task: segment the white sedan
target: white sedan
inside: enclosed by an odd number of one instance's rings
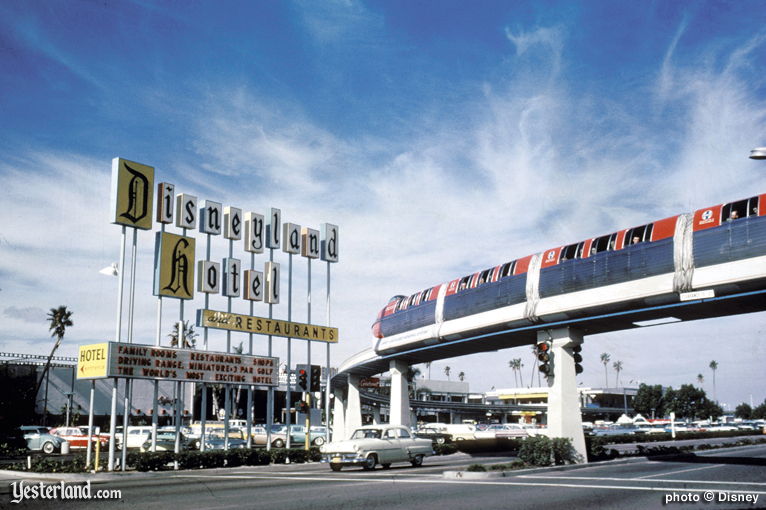
[[[333,471],[339,471],[345,466],[360,465],[366,470],[372,470],[379,462],[384,469],[389,468],[393,462],[409,462],[416,467],[421,465],[425,456],[434,454],[431,440],[414,437],[406,427],[395,425],[384,425],[365,426],[355,430],[350,439],[343,441],[336,441],[323,445],[320,450],[322,454],[322,462],[328,462]]]

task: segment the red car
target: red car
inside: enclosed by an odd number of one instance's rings
[[[85,427],[60,427],[52,429],[50,433],[55,436],[59,437],[69,442],[71,448],[84,448],[87,446],[88,438],[88,428],[84,426]],[[98,427],[94,427],[93,434],[93,440],[99,440],[101,448],[107,447],[109,440],[108,435],[100,435]]]

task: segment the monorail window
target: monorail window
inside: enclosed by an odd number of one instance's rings
[[[748,204],[748,216],[759,216],[759,198],[760,197],[756,196],[749,199]]]
[[[406,309],[409,301],[407,298],[403,298],[400,302],[397,308],[397,311],[400,311]]]
[[[500,270],[500,277],[503,278],[512,275],[515,267],[515,261],[504,263]]]
[[[424,290],[421,298],[421,303],[426,301],[429,300],[433,290],[433,288],[429,288],[429,289]]]
[[[479,277],[477,285],[481,285],[489,281],[491,274],[492,269],[489,269],[482,271]]]
[[[625,238],[626,239],[625,244],[626,246],[650,241],[653,228],[653,224],[650,224],[642,226],[633,228],[628,231]]]
[[[580,242],[580,243],[569,245],[563,248],[561,254],[560,261],[569,260],[582,257],[582,251],[584,246],[584,242]]]
[[[615,246],[616,236],[617,238],[617,232],[612,234],[603,236],[597,238],[593,240],[591,247],[591,255],[605,251],[613,250]]]
[[[473,275],[469,275],[462,278],[461,279],[458,285],[458,291],[462,291],[462,290],[466,289],[472,276]]]
[[[723,207],[722,216],[722,221],[732,221],[747,217],[751,210],[748,204],[751,200],[743,200],[728,204]],[[757,197],[754,197],[756,201],[756,216],[757,214]]]

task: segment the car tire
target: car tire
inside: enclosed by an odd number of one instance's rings
[[[367,454],[369,455],[365,458],[365,462],[363,465],[363,469],[366,470],[374,470],[378,460],[376,455],[374,454]]]
[[[440,444],[444,444],[446,441],[444,437],[437,437],[436,439],[436,443],[442,445]]]
[[[325,443],[325,439],[322,437],[318,437],[313,441],[313,445],[317,446],[321,446]]]
[[[330,464],[332,471],[336,472],[340,472],[342,468],[342,465],[338,464]]]
[[[51,442],[45,442],[42,447],[42,451],[46,454],[52,454],[55,450],[55,445]]]
[[[416,455],[411,461],[412,466],[414,467],[418,467],[422,466],[424,455],[420,454],[421,455]]]
[[[285,445],[284,441],[281,439],[277,439],[272,442],[272,446],[276,448],[283,448]]]
[[[381,466],[384,469],[390,469],[391,467],[391,463],[382,463]]]

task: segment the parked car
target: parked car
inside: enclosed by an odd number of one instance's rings
[[[22,426],[18,428],[23,435],[26,442],[27,448],[34,451],[41,451],[47,454],[51,454],[57,451],[61,451],[61,447],[65,440],[59,437],[52,435],[47,427],[37,426]]]
[[[127,442],[127,449],[134,448],[140,448],[152,432],[152,426],[128,426]],[[123,446],[123,437],[122,426],[118,426],[115,433],[116,443],[116,447],[121,450]]]
[[[50,433],[55,436],[59,437],[69,442],[71,448],[86,448],[88,444],[88,427],[58,427],[50,430]],[[99,435],[97,428],[94,428],[92,439],[93,442],[98,441],[102,449],[108,445],[109,441],[109,437]]]
[[[251,431],[252,437],[252,444],[255,446],[265,446],[267,443],[267,429],[265,425],[257,425],[252,427]],[[277,448],[283,448],[286,444],[286,434],[281,425],[273,425],[271,431],[271,446]]]
[[[163,428],[157,430],[156,451],[175,451],[175,428]],[[198,448],[199,441],[181,432],[180,433],[180,450],[186,450]],[[140,447],[140,452],[152,451],[152,436],[151,431],[147,439]]]
[[[526,428],[518,423],[507,423],[505,424],[493,424],[481,429],[477,429],[473,436],[477,439],[510,439],[525,438],[529,436]]]
[[[227,439],[222,430],[217,430],[206,435],[199,441],[204,441],[205,449],[208,450],[221,450],[225,449]],[[240,437],[233,437],[231,434],[228,438],[228,449],[241,449],[247,447],[247,441]]]
[[[290,429],[291,445],[305,445],[306,434],[306,430],[305,426],[299,425],[291,425]],[[310,433],[310,444],[316,446],[320,446],[326,443],[324,427],[321,431],[311,426]],[[280,430],[284,433],[287,427],[285,425],[284,428]]]
[[[443,444],[452,442],[452,435],[447,432],[446,429],[437,427],[424,426],[417,429],[415,433],[417,437],[431,440],[433,444]]]
[[[321,447],[322,461],[328,463],[333,471],[339,471],[345,466],[360,465],[366,470],[372,470],[379,462],[384,469],[389,468],[393,462],[409,462],[416,467],[422,465],[424,457],[434,453],[431,440],[413,437],[406,427],[394,425],[374,425],[357,428],[348,440],[328,443]]]

